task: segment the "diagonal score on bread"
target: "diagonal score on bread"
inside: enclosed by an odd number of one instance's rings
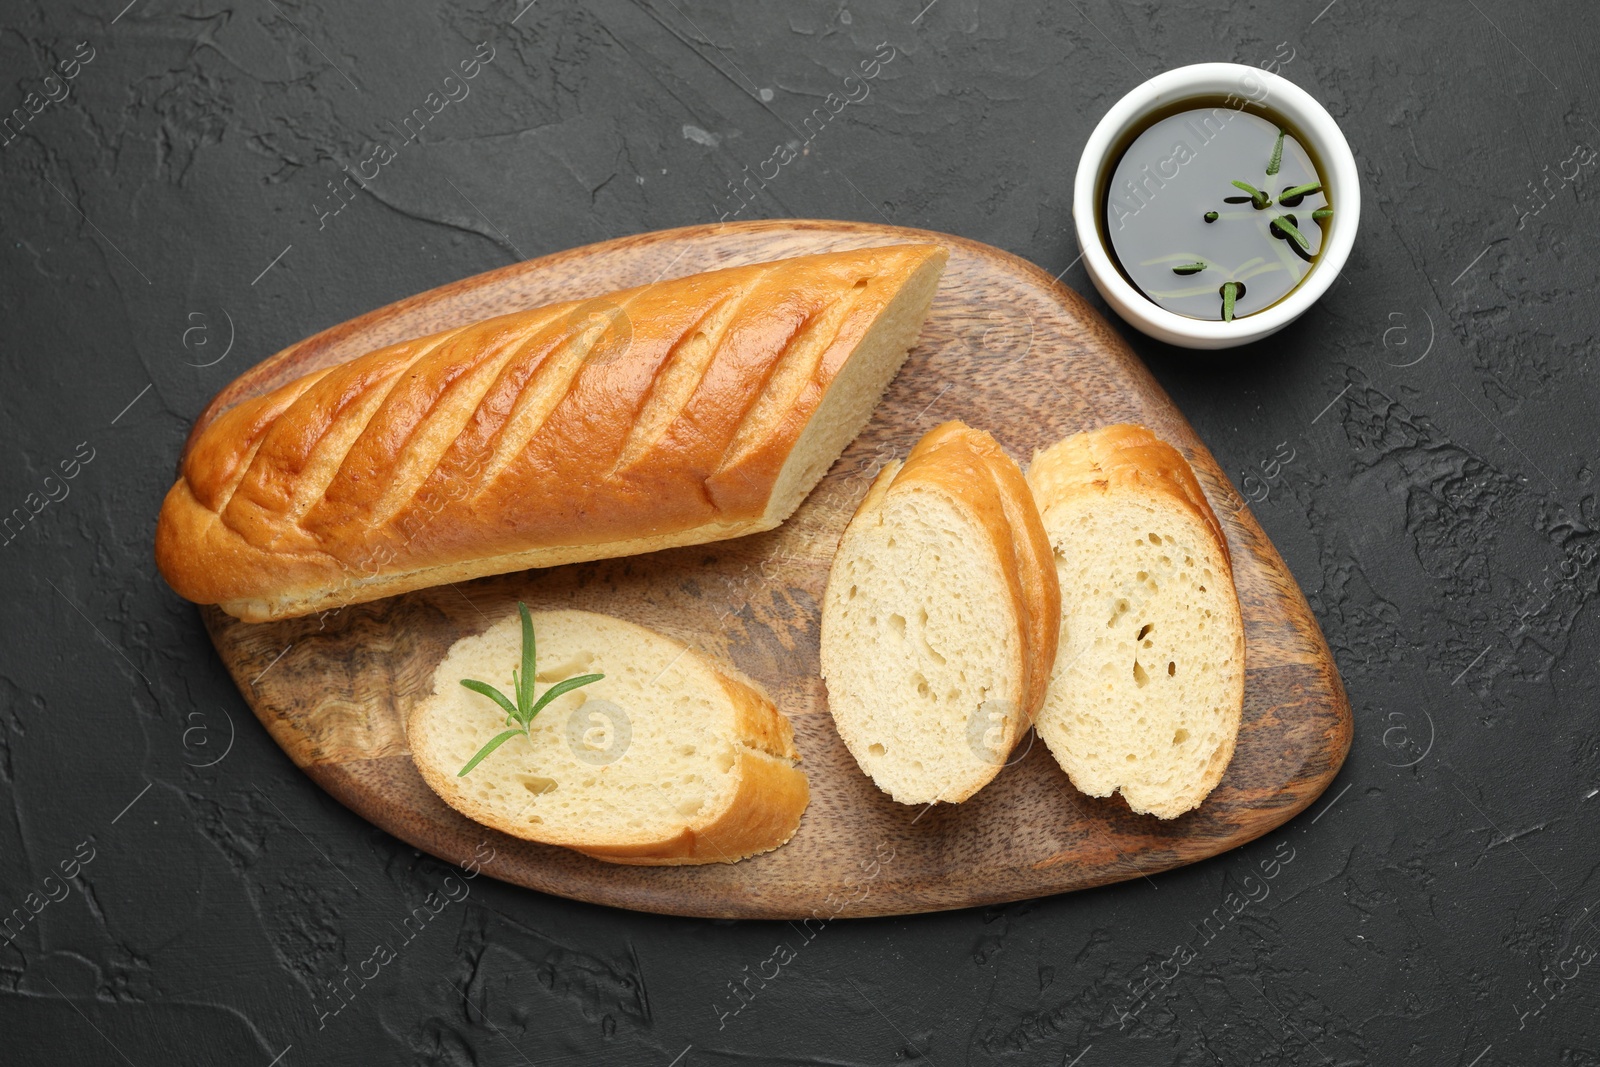
[[[1183,455],[1141,426],[1116,425],[1070,437],[1035,455],[1027,474],[1054,552],[1063,615],[1053,679],[1034,727],[1078,789],[1095,797],[1119,790],[1133,811],[1171,819],[1198,806],[1219,782],[1232,756],[1241,719],[1245,660],[1244,633],[1227,544],[1217,519]]]
[[[224,412],[198,436],[163,506],[156,535],[157,562],[176,592],[249,621],[291,617],[429,586],[509,571],[651,551],[770,530],[787,518],[864,424],[920,332],[947,255],[935,245],[896,245],[721,270],[499,317],[388,347],[315,373]]]
[[[478,749],[505,726],[505,713],[490,699],[458,684],[465,677],[507,688],[521,651],[520,619],[514,615],[454,644],[434,673],[433,694],[413,707],[406,728],[413,761],[431,788],[452,807],[484,825],[527,840],[563,846],[612,862],[649,866],[731,862],[779,847],[793,837],[809,799],[806,776],[798,767],[790,724],[754,685],[664,635],[611,616],[575,610],[532,612],[538,647],[538,688],[579,674],[600,673],[606,677],[555,699],[532,720],[528,739],[518,734],[464,776],[457,774]]]
[[[821,624],[821,665],[829,706],[841,737],[863,770],[896,801],[909,804],[964,801],[995,777],[1040,707],[1056,650],[1061,607],[1046,534],[1021,471],[988,434],[951,421],[926,434],[902,464],[891,463],[879,474],[845,532],[829,576]]]

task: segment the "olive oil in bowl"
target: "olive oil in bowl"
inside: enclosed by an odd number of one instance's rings
[[[1101,230],[1115,267],[1140,293],[1165,310],[1196,319],[1228,321],[1264,310],[1287,296],[1314,267],[1334,212],[1320,168],[1293,126],[1267,109],[1218,96],[1186,99],[1155,111],[1114,146],[1101,184]]]

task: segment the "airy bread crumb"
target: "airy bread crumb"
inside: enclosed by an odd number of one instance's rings
[[[1036,455],[1028,473],[1054,552],[1063,612],[1055,670],[1035,728],[1077,788],[1094,797],[1119,790],[1133,811],[1170,819],[1198,806],[1219,782],[1231,758],[1241,719],[1244,671],[1244,631],[1227,548],[1216,520],[1183,456],[1143,428],[1122,425],[1073,436]]]
[[[864,771],[894,800],[908,804],[963,801],[993,779],[1033,720],[1054,655],[1060,607],[1045,534],[1021,472],[989,435],[952,421],[927,434],[903,464],[891,463],[878,476],[843,537],[829,577],[822,617],[821,666],[838,732]]]

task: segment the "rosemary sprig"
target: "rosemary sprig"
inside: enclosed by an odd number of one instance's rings
[[[1320,220],[1326,218],[1331,217],[1333,213],[1332,207],[1325,207],[1314,210],[1311,217],[1316,220]]]
[[[514,702],[492,686],[479,680],[460,679],[461,686],[494,700],[507,713],[506,724],[510,728],[498,734],[484,745],[458,773],[458,777],[464,777],[483,760],[509,739],[519,734],[530,737],[530,725],[534,717],[555,699],[580,687],[602,679],[604,674],[591,674],[574,677],[555,683],[535,700],[536,642],[530,613],[525,604],[519,601],[518,606],[521,621],[522,641],[520,670],[513,668]]]
[[[1219,217],[1219,213],[1214,210],[1205,213],[1203,217],[1204,221],[1208,224],[1216,222]]]
[[[1294,207],[1299,205],[1307,195],[1311,195],[1323,191],[1320,182],[1314,181],[1301,185],[1284,189],[1279,196],[1279,203],[1287,207]]]
[[[1308,240],[1295,225],[1291,216],[1283,215],[1274,218],[1270,224],[1271,228],[1291,238],[1306,252],[1310,252],[1310,245]]]
[[[1223,300],[1222,317],[1224,322],[1229,322],[1233,320],[1236,300],[1243,287],[1240,283],[1233,281],[1228,281],[1221,288],[1221,293]]]
[[[1245,182],[1235,179],[1231,184],[1248,194],[1251,201],[1258,210],[1268,207],[1272,202],[1271,197],[1265,192],[1256,188]]]
[[[1273,152],[1265,172],[1267,176],[1273,176],[1279,173],[1285,137],[1285,131],[1281,129],[1278,132]]]
[[[1200,272],[1206,269],[1207,265],[1203,260],[1172,267],[1173,273],[1182,276],[1192,275]]]

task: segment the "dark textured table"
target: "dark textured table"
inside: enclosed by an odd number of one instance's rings
[[[314,2],[5,4],[0,37],[4,344],[0,684],[0,1061],[9,1063],[888,1064],[1422,1064],[1458,1067],[1600,1064],[1600,743],[1597,733],[1595,382],[1600,35],[1590,3],[1144,2],[737,5],[698,2],[318,4]],[[812,928],[636,915],[543,896],[449,868],[368,826],[323,794],[273,745],[232,688],[191,607],[168,591],[151,562],[152,523],[191,420],[215,391],[252,362],[313,331],[408,294],[515,260],[623,234],[732,217],[850,217],[949,231],[1010,249],[1087,290],[1068,211],[1077,153],[1102,111],[1147,74],[1214,58],[1274,66],[1324,101],[1352,140],[1365,181],[1363,229],[1345,276],[1313,312],[1272,340],[1234,354],[1194,354],[1130,338],[1231,474],[1302,583],[1336,654],[1356,713],[1356,739],[1341,778],[1304,816],[1245,848],[1150,880],[1006,907]]]

